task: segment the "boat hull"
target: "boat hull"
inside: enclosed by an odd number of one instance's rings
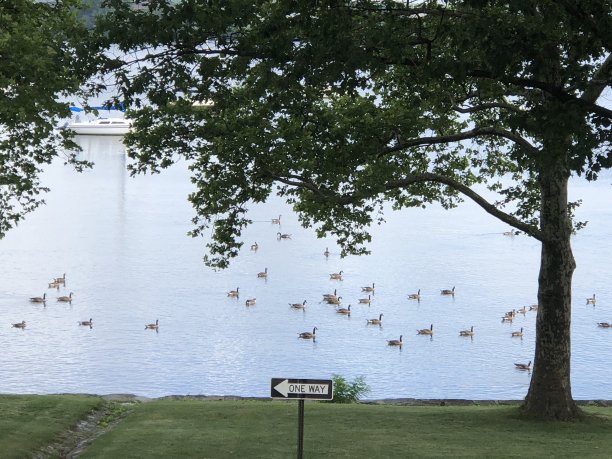
[[[67,125],[66,127],[78,135],[112,136],[122,136],[128,133],[131,128],[131,123],[121,119],[116,120],[106,119],[99,120],[96,120],[92,122],[80,123],[72,123]]]

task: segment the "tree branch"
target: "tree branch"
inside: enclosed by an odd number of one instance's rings
[[[592,81],[593,85],[591,89],[587,88],[584,95],[580,97],[576,97],[566,92],[563,88],[540,81],[529,78],[519,77],[505,77],[501,75],[496,75],[488,71],[482,70],[477,70],[469,71],[468,74],[476,78],[481,78],[490,79],[504,83],[526,88],[537,88],[549,94],[562,102],[574,103],[588,111],[598,115],[612,119],[612,111],[595,103],[596,99],[609,84],[604,85],[599,89],[596,82],[600,85],[602,84],[601,78],[606,74],[609,80],[611,69],[610,56],[608,57]],[[589,91],[589,96],[585,97],[586,92]]]
[[[357,11],[369,13],[383,14],[392,14],[398,16],[432,16],[468,18],[474,16],[474,13],[453,10],[443,7],[434,8],[420,7],[413,8],[407,7],[395,7],[375,8],[356,6],[333,6],[329,9],[348,9],[351,11]]]
[[[488,127],[483,128],[476,128],[471,130],[445,136],[421,137],[400,142],[395,146],[386,148],[378,157],[381,157],[391,153],[413,147],[417,147],[447,143],[458,142],[464,140],[473,139],[479,137],[492,136],[505,138],[524,148],[530,153],[534,155],[538,154],[539,150],[522,137],[512,132],[496,128]]]
[[[612,53],[605,60],[596,72],[579,99],[590,104],[594,104],[606,87],[608,87],[612,78]]]
[[[477,105],[467,107],[455,106],[452,107],[454,110],[460,113],[473,113],[490,109],[494,108],[498,108],[520,113],[523,111],[514,105],[508,103],[496,102],[492,102],[490,103],[484,103]]]
[[[430,182],[441,183],[459,192],[476,203],[488,213],[511,226],[520,230],[540,241],[543,241],[543,235],[540,230],[535,228],[530,225],[523,222],[515,217],[500,210],[494,205],[490,203],[483,197],[467,186],[450,177],[438,174],[430,173],[420,173],[407,176],[405,179],[389,181],[385,185],[387,190],[393,190],[399,188],[405,188],[408,186],[419,183]]]
[[[385,183],[385,189],[389,191],[407,187],[416,184],[430,182],[439,183],[447,186],[459,192],[473,201],[489,214],[509,225],[531,236],[540,241],[543,241],[543,235],[539,229],[535,228],[511,215],[500,210],[479,194],[467,186],[454,179],[443,175],[431,173],[420,173],[409,175],[400,180],[391,180]],[[354,203],[361,199],[354,193],[342,195],[332,192],[322,190],[313,183],[295,175],[289,175],[285,177],[277,176],[270,176],[275,180],[284,184],[294,187],[307,189],[311,191],[321,199],[329,202],[333,202],[343,205]]]

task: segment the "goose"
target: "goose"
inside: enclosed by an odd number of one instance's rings
[[[24,329],[26,327],[26,323],[27,322],[23,321],[19,323],[16,323],[12,324],[12,327]]]
[[[523,370],[530,370],[530,367],[532,362],[530,360],[528,364],[520,363],[514,363],[516,369]]]
[[[424,335],[433,335],[433,324],[431,324],[429,329],[423,329],[417,330],[417,334]]]
[[[88,319],[90,320],[80,321],[78,325],[87,326],[91,327],[93,325],[92,318]]]
[[[516,309],[516,313],[520,313],[524,315],[526,314],[527,310],[528,310],[526,306],[525,306],[521,308],[520,307],[517,311]]]
[[[298,334],[298,337],[304,339],[315,339],[315,336],[317,328],[315,325],[312,332],[303,332]]]
[[[71,292],[70,291],[69,296],[61,296],[57,298],[57,301],[62,302],[71,302],[72,300],[72,298],[73,292]]]
[[[331,273],[330,275],[330,279],[337,280],[342,280],[342,276],[343,272],[342,270],[340,271],[335,273]]]
[[[256,242],[250,246],[250,250],[255,251],[259,250],[258,249],[258,243]]]
[[[159,321],[157,318],[155,323],[146,324],[145,326],[145,330],[147,329],[151,329],[158,330],[159,326]]]
[[[337,289],[335,289],[333,293],[334,294],[323,294],[323,300],[326,300],[330,298],[337,298]]]
[[[340,308],[336,309],[336,312],[339,314],[350,315],[351,313],[351,305],[349,304],[347,308]]]
[[[453,288],[449,290],[450,289],[445,289],[441,290],[441,294],[444,295],[454,295],[455,291],[455,287],[453,285]]]
[[[337,305],[341,303],[342,297],[340,296],[338,297],[331,297],[326,299],[325,301],[329,304],[335,304]]]
[[[529,308],[530,311],[537,311],[539,306],[538,304],[532,304],[534,305],[530,305]]]
[[[410,299],[420,299],[420,290],[421,292],[420,288],[416,293],[409,294],[408,297]]]
[[[470,337],[474,335],[474,328],[472,325],[471,328],[468,330],[461,330],[459,333],[460,336],[470,336]]]
[[[374,318],[375,319],[367,319],[367,324],[378,324],[378,325],[382,324],[382,321],[383,313],[380,313],[378,319]]]
[[[239,297],[239,287],[238,287],[234,290],[232,290],[227,293],[227,296],[230,297],[235,297],[235,298]]]
[[[362,298],[357,301],[362,304],[370,304],[371,302],[371,295],[368,295],[368,298]]]
[[[274,224],[279,224],[280,226],[281,220],[282,215],[279,215],[278,218],[272,218],[271,223]]]
[[[610,323],[604,322],[600,322],[602,323],[598,323],[598,326],[604,328],[608,328],[612,327],[612,324]]]
[[[513,311],[506,312],[502,318],[502,322],[507,321],[512,322],[512,321],[516,315],[516,310],[511,310]]]
[[[400,335],[399,340],[394,339],[392,340],[387,340],[388,345],[391,346],[402,346],[403,344],[403,340],[402,342],[403,336],[404,335]]]
[[[44,293],[42,297],[32,297],[30,298],[30,302],[39,303],[45,303],[46,301],[46,293]]]
[[[48,288],[55,288],[59,290],[61,283],[53,281],[53,282],[48,283]]]
[[[523,327],[521,327],[520,331],[515,331],[511,333],[511,336],[514,337],[523,337]]]
[[[62,276],[62,277],[55,278],[53,281],[55,283],[61,284],[65,284],[66,276],[65,272]]]
[[[304,300],[303,303],[297,303],[289,304],[291,308],[296,309],[304,309],[306,304],[307,300]]]
[[[280,239],[291,239],[291,234],[283,233],[278,232],[277,234],[277,238]]]
[[[594,293],[592,296],[593,297],[586,298],[586,304],[596,304],[596,297]]]
[[[259,272],[257,275],[258,278],[267,278],[268,274],[268,272],[267,267],[266,267],[263,272]]]
[[[375,284],[373,283],[371,287],[369,286],[361,287],[361,291],[366,292],[374,292],[375,290]]]
[[[330,253],[327,247],[324,252],[323,251],[323,255],[326,257],[329,257]]]
[[[245,304],[247,306],[251,306],[256,304],[256,298],[246,299]]]

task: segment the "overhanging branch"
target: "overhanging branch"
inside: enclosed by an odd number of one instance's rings
[[[499,137],[508,139],[523,148],[532,155],[537,155],[540,151],[524,138],[513,132],[497,128],[487,127],[483,128],[477,128],[470,130],[444,136],[421,137],[407,140],[403,140],[393,147],[389,147],[379,154],[379,157],[385,156],[391,153],[404,150],[410,148],[451,143],[482,137]]]
[[[530,78],[511,76],[498,75],[489,71],[481,70],[473,70],[468,72],[469,76],[479,78],[490,79],[519,87],[540,89],[562,102],[575,104],[588,112],[612,119],[612,110],[594,103],[604,89],[609,86],[611,67],[612,63],[608,62],[612,58],[610,55],[596,74],[592,81],[591,87],[586,89],[584,94],[579,98],[567,92],[561,87]],[[603,78],[605,74],[608,79],[603,85]]]
[[[406,188],[415,184],[431,182],[445,185],[457,191],[473,201],[489,214],[509,225],[531,236],[540,241],[543,241],[543,235],[540,230],[524,222],[509,214],[502,211],[488,201],[482,196],[467,186],[452,178],[443,175],[432,173],[419,173],[417,174],[411,174],[399,180],[390,180],[385,183],[385,189],[389,191]],[[317,186],[313,183],[296,175],[282,176],[270,176],[274,180],[293,187],[302,188],[307,189],[315,194],[318,198],[327,202],[336,203],[340,205],[346,205],[358,202],[363,199],[363,196],[358,197],[356,193],[344,194],[335,193],[329,190],[324,190]]]
[[[612,53],[605,60],[595,74],[587,86],[580,99],[587,103],[594,104],[604,90],[609,86],[612,79]]]
[[[458,105],[451,107],[457,112],[466,114],[469,113],[475,113],[496,108],[510,111],[518,113],[522,113],[522,110],[516,106],[508,103],[496,102],[489,103],[484,103],[476,105],[463,107]]]
[[[482,196],[467,186],[452,178],[443,175],[431,173],[421,173],[408,176],[403,179],[390,181],[386,183],[386,189],[391,190],[408,187],[413,184],[431,182],[444,184],[457,191],[469,198],[491,215],[513,227],[528,234],[538,240],[543,242],[543,235],[539,230],[509,214],[505,213],[489,202]]]

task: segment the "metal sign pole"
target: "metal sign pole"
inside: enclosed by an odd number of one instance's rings
[[[298,440],[297,459],[303,459],[303,451],[304,429],[304,399],[299,399],[298,404],[299,402],[298,409]]]
[[[333,400],[333,380],[309,379],[297,378],[271,378],[271,397],[285,399],[297,399],[299,403],[298,408],[298,438],[297,455],[298,459],[303,459],[304,423],[304,407],[305,399],[326,400]]]

